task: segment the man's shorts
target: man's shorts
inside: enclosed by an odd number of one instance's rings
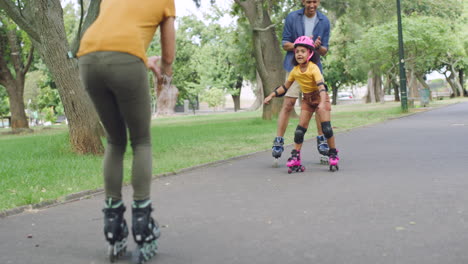
[[[305,93],[303,94],[303,98],[301,106],[301,110],[304,110],[312,113],[316,112],[317,109],[318,111],[318,106],[320,102],[320,95],[319,91],[315,91],[310,93]],[[331,111],[331,108],[330,99],[327,92],[326,94],[325,105],[325,110],[327,111]]]
[[[301,90],[300,91],[300,87],[297,81],[294,81],[293,83],[287,91],[285,95],[285,96],[295,98],[299,98]],[[289,72],[287,72],[286,75],[286,81],[289,75]]]

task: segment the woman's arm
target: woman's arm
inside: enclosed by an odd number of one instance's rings
[[[162,50],[161,71],[162,75],[172,76],[173,73],[172,68],[172,64],[174,60],[176,47],[175,42],[175,30],[174,23],[175,17],[169,17],[163,21],[160,25],[161,45]]]

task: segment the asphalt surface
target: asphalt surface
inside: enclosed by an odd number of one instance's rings
[[[155,216],[163,227],[159,254],[149,263],[168,264],[264,264],[286,263],[291,264],[355,264],[403,264],[452,264],[468,263],[468,103],[461,103],[338,134],[336,139],[341,159],[339,172],[329,172],[327,166],[320,165],[315,140],[305,141],[302,156],[306,172],[289,174],[285,165],[287,155],[283,155],[280,168],[273,168],[270,150],[249,156],[155,180],[152,184],[152,199],[156,208]],[[71,264],[110,263],[106,257],[106,244],[102,233],[103,217],[101,213],[104,195],[97,195],[92,198],[0,219],[0,264],[66,263]],[[125,203],[130,206],[131,188],[125,187]],[[128,256],[116,263],[129,263]],[[127,221],[131,221],[129,209],[126,213]],[[286,154],[292,149],[288,146]],[[136,245],[131,241],[129,247]],[[287,133],[293,133],[290,127]]]

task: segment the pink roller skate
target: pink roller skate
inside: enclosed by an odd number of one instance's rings
[[[288,168],[288,173],[290,174],[294,171],[298,172],[302,172],[305,171],[305,167],[302,165],[301,164],[300,151],[293,149],[291,153],[291,157],[288,160],[287,164],[286,164]]]
[[[332,149],[332,147],[329,151],[329,166],[330,164],[329,170],[332,171],[339,170],[338,163],[339,159],[338,155],[338,151],[336,149]]]

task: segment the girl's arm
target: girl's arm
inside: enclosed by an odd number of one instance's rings
[[[316,82],[318,83],[316,83],[318,87],[320,99],[320,104],[325,103],[326,97],[326,96],[328,89],[326,85],[325,84],[323,79],[320,80]]]
[[[288,80],[286,80],[286,82],[282,85],[279,87],[278,87],[264,99],[264,103],[267,104],[271,101],[273,97],[279,97],[284,96],[284,95],[287,91],[287,89],[289,89],[293,82]]]

